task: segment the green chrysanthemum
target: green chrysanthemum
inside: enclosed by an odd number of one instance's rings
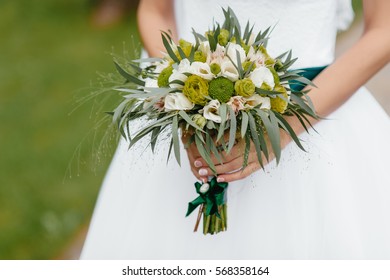
[[[171,75],[173,71],[173,67],[171,66],[169,66],[164,69],[163,69],[158,77],[157,82],[159,87],[168,87],[169,83],[169,78]]]
[[[218,43],[222,46],[226,46],[229,41],[229,35],[230,35],[228,30],[224,29],[222,29],[221,28],[220,33],[218,36]]]
[[[198,50],[199,51],[195,51],[194,56],[194,61],[202,62],[205,63],[207,59],[207,57],[202,51]]]
[[[254,94],[255,90],[255,86],[251,80],[252,79],[246,78],[245,79],[236,81],[234,87],[236,94],[245,97],[249,97]]]
[[[219,74],[221,70],[221,69],[220,65],[216,63],[212,63],[210,66],[210,70],[212,74],[213,73],[215,75]]]
[[[228,79],[224,77],[219,77],[215,79],[214,79],[210,82],[209,89],[209,94],[211,98],[216,99],[222,103],[224,103],[228,102],[231,97],[233,96],[234,90],[234,83]]]
[[[187,79],[185,83],[184,82],[183,92],[188,99],[193,103],[204,106],[207,102],[206,96],[208,95],[209,86],[208,82],[204,79],[196,75],[192,75],[187,78]]]
[[[282,114],[284,113],[287,108],[288,104],[287,99],[288,101],[288,96],[287,91],[283,86],[279,85],[277,85],[276,87],[275,85],[274,91],[281,92],[284,98],[283,99],[279,97],[269,99],[271,100],[271,109]]]

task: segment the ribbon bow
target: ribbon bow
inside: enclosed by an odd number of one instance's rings
[[[196,191],[199,195],[198,197],[189,203],[187,212],[186,217],[192,213],[199,205],[205,204],[206,210],[206,214],[207,216],[215,214],[219,218],[221,218],[218,210],[218,206],[225,204],[225,192],[229,183],[223,182],[218,183],[216,177],[213,177],[209,183],[209,188],[205,193],[201,192],[202,183],[196,182],[195,185]]]

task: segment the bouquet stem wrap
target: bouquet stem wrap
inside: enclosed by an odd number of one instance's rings
[[[190,215],[194,210],[200,206],[197,220],[194,231],[197,231],[198,226],[203,213],[203,234],[214,234],[227,229],[227,216],[226,191],[229,183],[223,182],[217,182],[216,176],[212,178],[209,182],[202,184],[198,182],[195,183],[195,188],[199,196],[189,203],[187,212],[186,216]]]

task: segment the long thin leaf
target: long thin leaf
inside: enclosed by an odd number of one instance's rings
[[[235,143],[236,133],[237,127],[237,123],[235,114],[231,106],[227,106],[229,110],[230,116],[230,123],[229,140],[227,153],[231,153],[230,152],[233,147]]]
[[[221,139],[224,134],[226,126],[225,127],[225,123],[227,119],[227,106],[224,102],[219,108],[219,113],[221,117],[221,123],[219,127],[217,138],[217,142]]]
[[[175,115],[172,120],[172,135],[173,145],[175,157],[179,165],[181,164],[180,161],[180,146],[178,134],[178,117],[179,116]]]
[[[145,85],[145,82],[141,80],[134,76],[133,76],[125,71],[118,63],[114,61],[114,64],[119,74],[126,79],[127,82],[131,82],[138,85],[143,86]]]
[[[295,132],[290,125],[284,118],[283,116],[278,113],[275,113],[275,115],[284,126],[287,130],[287,131],[293,140],[297,145],[298,147],[304,151],[306,151],[305,150],[297,136]]]
[[[179,115],[189,124],[196,129],[201,131],[204,132],[203,128],[202,130],[198,125],[196,125],[193,121],[188,115],[185,111],[181,110],[180,112],[179,110]]]
[[[246,112],[245,111],[241,111],[242,120],[241,125],[241,136],[243,139],[245,135],[246,135],[248,127],[248,116]]]
[[[195,143],[199,153],[201,156],[206,162],[209,166],[211,170],[215,173],[216,173],[215,169],[215,165],[214,164],[211,160],[210,154],[207,154],[206,150],[205,149],[202,141],[196,133],[195,136]]]
[[[178,57],[176,55],[172,49],[172,48],[166,37],[166,34],[162,33],[162,39],[164,46],[166,49],[168,54],[172,59],[174,62],[179,63],[180,61]]]
[[[262,152],[261,145],[259,140],[256,126],[255,121],[251,113],[248,113],[249,125],[250,129],[251,137],[254,143],[259,164],[263,167]]]
[[[170,158],[173,146],[173,141],[171,137],[170,146],[169,144],[169,149],[167,157],[167,164]]]

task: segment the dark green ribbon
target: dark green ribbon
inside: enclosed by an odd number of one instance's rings
[[[317,67],[313,67],[298,69],[303,71],[300,75],[312,81],[315,77],[323,71],[327,66],[321,66]],[[290,83],[290,88],[294,91],[301,91],[305,86],[306,85],[297,81],[292,81],[295,83]]]
[[[198,182],[195,183],[196,192],[200,195],[198,197],[189,203],[187,212],[186,216],[190,215],[196,208],[202,204],[205,204],[206,210],[206,214],[207,216],[215,214],[219,219],[220,217],[218,209],[218,206],[225,204],[225,192],[229,184],[225,182],[217,182],[216,176],[209,182],[210,187],[208,191],[204,193],[199,192],[202,184]]]

